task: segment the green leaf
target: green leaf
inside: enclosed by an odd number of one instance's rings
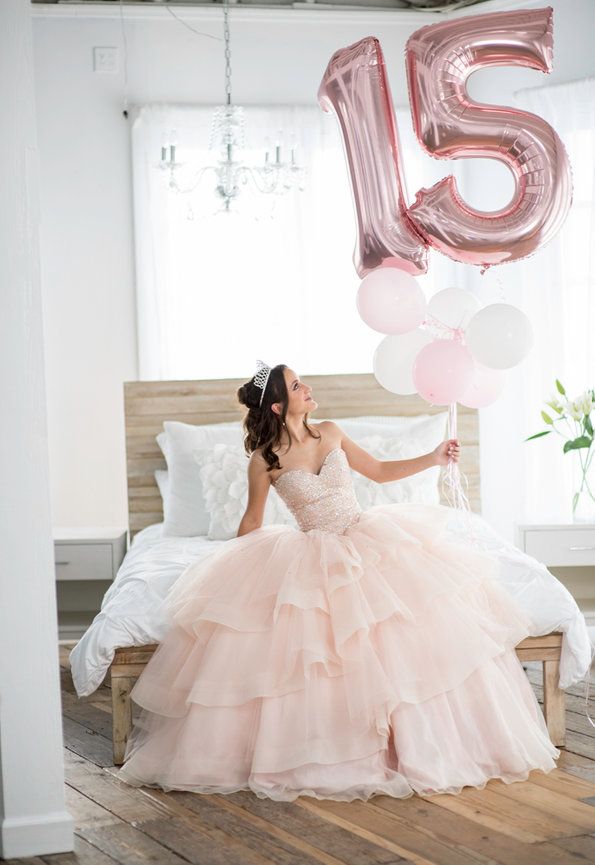
[[[592,438],[584,435],[569,441],[564,444],[563,450],[564,454],[571,450],[589,448],[592,442]]]
[[[555,381],[557,389],[560,394],[564,396],[566,395],[566,392],[564,388],[558,379],[555,380]]]
[[[552,425],[553,421],[551,417],[546,412],[542,410],[541,413],[542,418],[546,424]]]
[[[524,440],[525,442],[534,439],[550,434],[553,431],[549,430],[545,430],[545,431],[540,432],[531,436],[530,436]]]
[[[593,436],[593,428],[591,420],[589,415],[584,416],[584,428],[587,433],[591,436]]]

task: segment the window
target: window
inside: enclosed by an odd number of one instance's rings
[[[207,172],[201,181],[198,203],[189,215],[188,197],[169,193],[162,172],[156,170],[164,134],[174,127],[178,135],[177,158],[190,156],[204,164],[212,164],[218,155],[207,150],[213,106],[144,106],[134,109],[133,148],[140,379],[174,379],[251,376],[257,356],[272,364],[283,362],[298,369],[302,375],[372,371],[373,352],[383,336],[367,327],[358,316],[354,299],[360,281],[352,262],[355,234],[355,218],[345,157],[336,118],[315,107],[246,107],[247,152],[251,159],[263,161],[265,139],[274,141],[279,128],[296,135],[299,159],[308,169],[306,190],[276,199],[274,218],[267,218],[268,196],[243,188],[237,201],[240,214],[215,214],[214,174]],[[419,187],[427,186],[452,170],[453,163],[442,163],[425,156],[414,139],[408,108],[397,112],[410,201]],[[434,252],[428,273],[419,279],[428,297],[438,288],[454,284],[459,266]]]

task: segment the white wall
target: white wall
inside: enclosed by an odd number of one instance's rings
[[[32,32],[29,6],[20,0],[4,0],[0,33],[0,115],[10,133],[0,137],[0,404],[3,416],[0,431],[0,630],[2,645],[0,656],[0,858],[10,860],[73,850],[73,819],[65,809],[55,583],[51,527],[38,232],[39,224],[39,184],[34,97]]]
[[[137,378],[133,255],[128,128],[122,114],[124,73],[93,73],[92,47],[123,45],[118,9],[51,6],[35,7],[34,36],[39,143],[42,177],[42,255],[53,520],[60,525],[126,524],[125,455],[121,382]],[[436,19],[424,13],[234,9],[231,14],[233,95],[235,103],[314,103],[323,71],[333,51],[369,34],[380,38],[388,65],[394,100],[401,105],[407,101],[403,53],[406,39],[415,29]],[[130,102],[162,101],[219,103],[223,94],[222,42],[192,34],[163,10],[125,7],[128,52],[128,90]],[[550,0],[555,10],[555,68],[548,81],[564,81],[595,74],[595,61],[590,42],[595,25],[595,5],[589,0]],[[474,75],[473,94],[506,104],[517,87],[541,84],[544,76],[528,71],[498,69]],[[221,36],[221,10],[176,7],[176,12],[198,30]],[[483,466],[486,510],[497,493],[501,467]],[[520,6],[504,0],[464,11],[470,14]],[[478,185],[468,196],[481,208],[483,193]],[[546,4],[527,1],[522,8]]]

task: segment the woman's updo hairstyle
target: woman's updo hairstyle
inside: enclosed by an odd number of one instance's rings
[[[238,401],[248,409],[243,419],[244,445],[247,455],[261,447],[263,457],[268,464],[268,470],[282,468],[277,455],[274,451],[281,443],[288,405],[288,394],[284,374],[286,364],[279,364],[271,368],[263,396],[262,389],[255,385],[253,377],[237,390]],[[315,438],[319,438],[308,424],[306,414],[303,423],[309,434]],[[280,403],[282,409],[279,415],[271,409],[273,403]],[[289,444],[291,448],[291,435],[288,429]]]

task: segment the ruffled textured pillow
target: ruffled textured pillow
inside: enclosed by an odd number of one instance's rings
[[[206,507],[210,517],[207,538],[214,540],[226,540],[236,536],[240,521],[245,512],[248,496],[248,483],[247,472],[248,458],[243,447],[218,443],[209,448],[193,450],[193,457],[198,465]],[[277,524],[288,524],[297,528],[297,524],[292,514],[272,487],[268,495],[262,525]]]

